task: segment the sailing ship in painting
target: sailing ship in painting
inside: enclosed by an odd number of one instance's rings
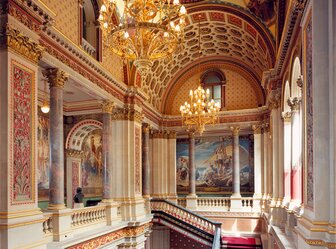
[[[196,182],[197,192],[205,193],[210,192],[217,192],[221,193],[230,192],[232,189],[232,176],[233,172],[232,161],[232,141],[230,137],[206,137],[208,138],[197,139],[196,142],[195,152],[196,174]],[[242,191],[248,192],[253,190],[253,185],[251,181],[251,176],[253,180],[253,155],[251,152],[251,147],[253,144],[249,137],[241,137],[239,149],[240,151],[240,174]],[[188,146],[188,141],[185,139],[178,139],[177,144],[177,189],[179,193],[187,192],[189,181],[189,169]]]

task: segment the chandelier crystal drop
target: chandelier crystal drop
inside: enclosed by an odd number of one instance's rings
[[[99,20],[102,31],[103,42],[106,47],[113,52],[124,59],[132,60],[139,71],[141,75],[146,75],[151,68],[154,60],[166,57],[174,53],[180,45],[184,36],[183,32],[185,25],[186,8],[180,4],[179,0],[103,0],[100,12]]]

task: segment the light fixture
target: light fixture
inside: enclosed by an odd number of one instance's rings
[[[49,113],[50,109],[48,101],[45,99],[43,99],[43,102],[41,107],[41,111],[44,113]],[[44,80],[44,94],[48,93],[47,92],[46,84],[46,80],[44,78],[43,82]]]
[[[204,131],[206,124],[214,124],[218,119],[218,115],[220,108],[219,103],[215,103],[213,99],[210,100],[210,94],[209,89],[205,90],[202,88],[200,78],[199,79],[198,86],[196,90],[190,90],[189,97],[189,103],[186,101],[182,106],[181,104],[180,110],[182,118],[182,125],[187,126],[187,130],[193,130],[197,131],[201,136]],[[199,51],[199,61],[201,52],[200,51],[201,47],[200,40],[200,20],[198,29],[199,35],[198,47]],[[200,61],[199,64],[199,72],[200,74]]]
[[[185,25],[186,8],[180,4],[179,0],[103,0],[100,12],[99,20],[102,31],[103,42],[106,48],[123,58],[133,61],[142,76],[146,75],[151,69],[154,60],[166,57],[172,54],[182,44],[183,32]]]

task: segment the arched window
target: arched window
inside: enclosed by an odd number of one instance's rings
[[[217,69],[211,69],[202,74],[201,78],[201,82],[202,86],[205,90],[209,88],[210,94],[210,98],[215,100],[214,101],[220,105],[221,109],[225,108],[225,90],[226,78],[224,74],[221,70]]]
[[[96,0],[90,0],[92,1],[87,0],[82,2],[81,9],[81,35],[80,39],[83,49],[90,55],[98,60],[100,59],[100,44],[101,40],[100,35],[100,28],[97,21],[99,14],[99,8]]]

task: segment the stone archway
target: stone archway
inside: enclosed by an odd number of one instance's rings
[[[66,149],[66,168],[67,182],[66,180],[67,188],[67,204],[68,208],[73,208],[73,197],[75,194],[77,187],[82,187],[82,180],[83,174],[81,165],[85,159],[83,152],[83,146],[85,142],[89,135],[93,132],[97,130],[102,130],[102,123],[96,120],[88,119],[80,122],[75,125],[70,131],[66,139],[65,147]]]

